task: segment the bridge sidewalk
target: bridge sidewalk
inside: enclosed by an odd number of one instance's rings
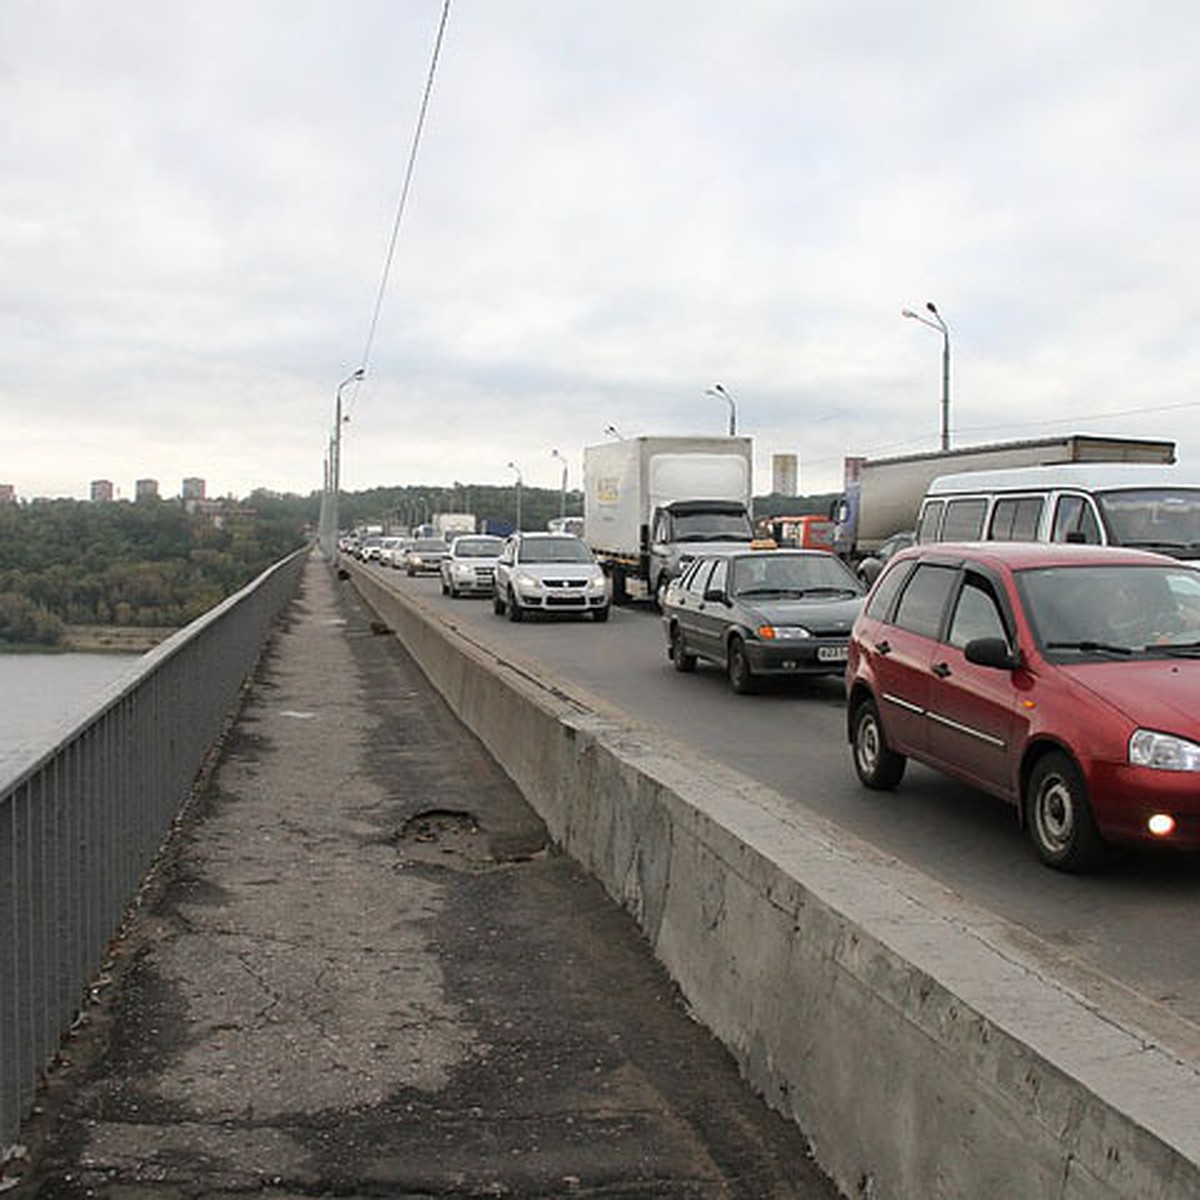
[[[212,1197],[255,1189],[271,1194],[830,1198],[837,1193],[808,1160],[802,1135],[750,1097],[725,1051],[690,1019],[631,923],[574,865],[547,845],[545,829],[501,771],[444,706],[396,640],[378,630],[354,594],[315,559],[266,656],[211,784],[183,821],[135,918],[116,947],[108,984],[69,1046],[29,1128],[29,1172],[14,1194],[31,1196]]]

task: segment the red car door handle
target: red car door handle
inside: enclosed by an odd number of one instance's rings
[[[937,676],[942,679],[949,677],[952,673],[950,666],[945,661],[932,666],[932,672]]]

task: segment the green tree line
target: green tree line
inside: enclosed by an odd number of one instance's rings
[[[67,625],[179,627],[192,621],[302,544],[318,519],[321,495],[281,495],[259,490],[243,500],[220,502],[215,513],[191,513],[175,500],[99,503],[66,500],[42,500],[0,505],[0,644],[59,642]],[[451,486],[415,485],[380,487],[340,496],[339,513],[343,528],[377,522],[392,526],[420,524],[443,510],[472,512],[482,528],[511,529],[516,517],[516,487],[456,483]],[[521,491],[522,524],[528,529],[542,528],[565,505],[559,490],[527,487]],[[768,497],[755,499],[757,515],[827,511],[832,497]],[[583,492],[568,489],[565,498],[566,515],[582,515]]]
[[[215,514],[190,513],[177,501],[94,503],[70,500],[43,500],[0,506],[0,643],[56,643],[67,624],[151,627],[177,627],[189,623],[302,544],[317,501],[255,493],[247,501],[223,503]]]

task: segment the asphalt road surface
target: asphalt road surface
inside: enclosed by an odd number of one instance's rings
[[[534,618],[515,625],[494,614],[489,600],[443,598],[438,579],[380,571],[393,586],[413,594],[470,633],[524,659],[538,662],[677,740],[688,743],[839,824],[862,839],[931,875],[961,896],[1037,935],[1053,968],[1071,985],[1105,998],[1127,994],[1140,1020],[1182,1052],[1200,1058],[1200,920],[1200,856],[1172,851],[1124,853],[1102,871],[1082,877],[1058,873],[1041,866],[1009,806],[913,763],[896,793],[874,793],[860,787],[849,759],[842,680],[791,681],[751,696],[734,696],[720,671],[701,664],[693,675],[678,674],[667,659],[660,617],[645,607],[614,608],[610,622],[602,625],[579,619]]]

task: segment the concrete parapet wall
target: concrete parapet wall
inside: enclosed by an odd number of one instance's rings
[[[366,570],[351,566],[353,581],[369,605],[392,627],[446,699],[513,778],[563,848],[588,868],[635,917],[697,1016],[730,1048],[750,1084],[806,1131],[818,1161],[848,1196],[926,1200],[942,1197],[1180,1200],[1200,1195],[1200,1080],[1192,1060],[1167,1049],[1125,1014],[1105,1009],[1058,980],[1024,934],[749,779],[663,740],[536,666],[506,657]]]

